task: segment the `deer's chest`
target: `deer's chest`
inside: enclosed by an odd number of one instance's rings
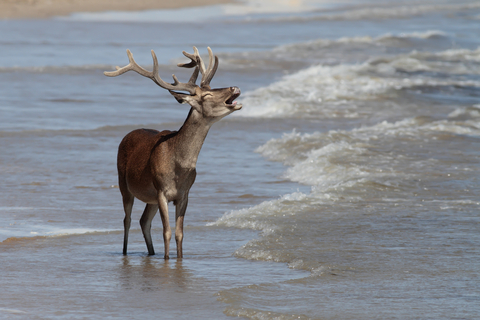
[[[196,168],[176,168],[174,172],[164,173],[160,173],[157,177],[155,185],[156,185],[158,190],[164,194],[168,201],[172,201],[179,200],[185,197],[188,193],[195,180],[196,176]]]

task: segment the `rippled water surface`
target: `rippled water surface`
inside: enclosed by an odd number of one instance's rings
[[[0,218],[1,293],[0,319],[114,319],[172,318],[223,319],[233,316],[251,319],[480,319],[480,276],[480,183],[480,4],[476,1],[421,1],[362,1],[327,3],[322,1],[254,3],[168,11],[80,14],[47,20],[5,21],[0,22]],[[166,80],[173,72],[184,82],[190,75],[174,66],[194,44],[204,55],[209,45],[221,60],[212,87],[239,86],[244,108],[212,126],[197,163],[198,178],[192,189],[185,223],[184,260],[177,260],[172,246],[171,260],[163,261],[163,253],[149,257],[138,223],[144,205],[136,201],[128,256],[122,256],[123,214],[116,173],[116,150],[123,136],[137,127],[178,130],[188,113],[188,106],[177,104],[166,91],[138,75],[129,73],[117,78],[106,78],[102,72],[127,63],[126,48],[130,49],[139,63],[151,69],[150,49],[154,49],[160,61],[160,75]],[[157,253],[163,252],[161,220],[153,219],[153,239]]]

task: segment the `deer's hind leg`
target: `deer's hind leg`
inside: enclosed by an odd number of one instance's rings
[[[158,209],[158,205],[156,204],[147,204],[145,208],[141,218],[140,221],[141,228],[143,233],[149,255],[154,255],[155,253],[153,246],[151,235],[151,223]]]
[[[125,212],[124,225],[124,238],[123,251],[123,255],[127,255],[128,236],[131,223],[131,214],[134,201],[134,196],[127,190],[121,190],[122,194],[124,211]]]

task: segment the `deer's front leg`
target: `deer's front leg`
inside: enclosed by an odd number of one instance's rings
[[[183,240],[183,232],[184,218],[186,210],[188,203],[188,193],[183,199],[176,204],[176,224],[175,237],[177,248],[177,258],[183,258],[183,252],[182,248]]]
[[[168,208],[168,202],[165,196],[160,192],[158,196],[158,205],[160,210],[161,220],[162,218],[163,230],[164,246],[165,252],[164,259],[169,259],[169,248],[171,236],[171,231],[169,223]]]

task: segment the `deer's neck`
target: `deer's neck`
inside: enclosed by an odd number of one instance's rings
[[[176,137],[176,144],[175,153],[176,161],[182,168],[195,168],[197,160],[205,139],[211,126],[199,113],[192,108],[183,126],[180,128]]]

